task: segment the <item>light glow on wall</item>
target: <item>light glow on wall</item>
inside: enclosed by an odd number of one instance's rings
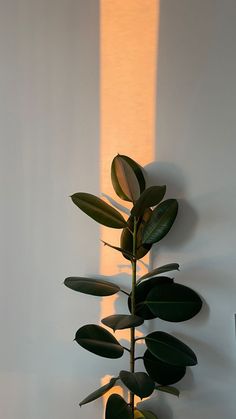
[[[100,182],[101,192],[116,200],[119,204],[125,205],[115,194],[112,187],[110,175],[110,166],[113,158],[117,153],[128,155],[142,165],[149,163],[154,160],[156,105],[155,100],[156,96],[157,54],[159,17],[159,1],[153,0],[100,0],[100,150]],[[107,247],[101,246],[100,261],[100,271],[101,275],[130,274],[131,271],[121,254]],[[111,229],[104,227],[101,231],[101,239],[114,245],[119,245],[120,230]],[[114,305],[118,296],[102,299],[101,310],[101,319],[115,312]],[[116,332],[116,338],[129,340],[129,331]],[[139,262],[140,274],[146,268]],[[108,375],[102,379],[102,385],[108,381]],[[147,256],[143,261],[148,263]],[[130,208],[129,203],[125,206]]]

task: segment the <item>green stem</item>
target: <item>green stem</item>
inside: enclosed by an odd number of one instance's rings
[[[137,221],[135,217],[134,220],[133,241],[133,255],[135,256],[131,263],[132,263],[132,284],[131,305],[131,314],[134,315],[135,313],[135,298],[136,276],[136,252],[137,242],[136,244],[137,238]],[[135,372],[135,327],[133,327],[129,330],[131,330],[130,355],[130,372],[133,373]],[[130,391],[130,405],[132,410],[133,418],[134,416],[134,393]]]

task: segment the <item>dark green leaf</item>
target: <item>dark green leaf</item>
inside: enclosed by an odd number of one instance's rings
[[[73,203],[78,207],[85,213],[99,223],[108,227],[120,229],[126,227],[126,222],[122,215],[114,208],[101,199],[91,194],[87,193],[81,193],[76,193],[71,196]]]
[[[135,315],[111,315],[101,320],[103,324],[109,327],[115,331],[115,330],[119,330],[140,326],[144,321],[142,318]]]
[[[79,405],[81,406],[91,402],[101,397],[114,386],[118,378],[112,378],[109,382],[93,392],[80,402]]]
[[[165,284],[172,283],[173,279],[166,277],[158,276],[160,277],[155,277],[143,282],[136,286],[135,291],[135,314],[141,317],[146,320],[156,318],[156,314],[155,316],[152,311],[151,311],[146,303],[146,300],[147,296],[153,287],[154,287],[158,284]],[[128,300],[128,304],[130,312],[131,312],[131,295]]]
[[[165,385],[169,385],[174,384],[182,379],[186,372],[186,367],[179,367],[168,364],[161,361],[157,358],[148,350],[144,354],[143,361],[146,370],[153,380],[160,384]]]
[[[95,354],[108,358],[119,358],[123,355],[124,349],[114,337],[112,334],[102,327],[97,325],[89,324],[91,325],[86,325],[82,327],[77,331],[75,339],[78,344],[87,350]]]
[[[163,273],[168,272],[175,270],[179,270],[179,264],[175,263],[170,263],[172,264],[167,264],[160,267],[156,268],[139,278],[139,279],[137,282],[137,284],[141,282],[143,280]]]
[[[158,419],[158,417],[150,411],[146,410],[142,410],[144,409],[140,410],[140,411],[144,416],[145,419]]]
[[[109,398],[106,405],[105,419],[132,419],[133,417],[132,412],[130,407],[120,395],[116,394],[112,394]]]
[[[156,386],[155,388],[160,391],[174,395],[178,397],[179,397],[180,392],[179,391],[179,390],[174,387],[166,386]]]
[[[129,390],[142,399],[142,398],[149,397],[153,392],[155,387],[155,383],[154,382],[146,373],[142,372],[131,373],[131,372],[122,370],[124,371],[120,371],[120,378],[123,383]]]
[[[174,322],[178,322],[185,321],[193,317],[200,311],[202,306],[202,302],[200,298],[197,293],[188,287],[184,286],[180,284],[172,283],[174,284],[157,284],[148,294],[146,299],[146,303],[151,311],[155,316],[167,321]]]
[[[159,241],[168,233],[174,222],[177,215],[178,209],[178,202],[174,199],[170,199],[162,202],[159,206],[154,209],[152,216],[145,226],[143,232],[143,244],[153,244]]]
[[[117,195],[122,199],[126,201],[135,202],[139,197],[145,188],[145,180],[143,175],[142,168],[133,160],[127,156],[123,155],[118,155],[112,160],[111,173],[111,178],[114,189]]]
[[[69,277],[65,279],[64,284],[69,288],[76,291],[87,294],[97,296],[109,296],[114,294],[118,292],[120,289],[117,285],[106,281],[80,277]]]
[[[162,186],[152,186],[143,191],[141,195],[137,201],[136,202],[132,210],[131,211],[132,216],[139,217],[144,213],[145,209],[155,206],[161,202],[165,194],[166,190],[166,186],[164,185]]]
[[[197,364],[197,360],[196,356],[192,350],[185,344],[178,339],[171,335],[164,332],[158,331],[149,334],[145,338],[146,345],[150,352],[160,360],[167,363],[171,365],[180,366],[192,366]]]
[[[145,223],[149,220],[153,212],[149,209],[147,209],[144,213],[142,217],[138,220],[137,227],[137,234],[136,243],[137,245],[136,258],[139,259],[143,258],[149,251],[150,250],[152,245],[148,244],[146,245],[142,245],[142,234]],[[123,252],[123,255],[126,259],[131,260],[132,258],[126,253],[128,252],[132,254],[133,250],[133,236],[131,232],[132,230],[133,232],[134,224],[134,218],[131,216],[127,222],[128,226],[127,228],[123,229],[121,236],[121,240],[120,242],[121,248],[125,250],[125,252]]]

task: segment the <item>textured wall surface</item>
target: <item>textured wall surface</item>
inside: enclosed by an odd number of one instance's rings
[[[102,402],[98,401],[80,410],[77,401],[99,385],[101,377],[116,370],[113,361],[99,359],[78,347],[72,340],[78,327],[99,320],[100,304],[85,296],[80,298],[61,284],[67,275],[88,275],[99,271],[99,227],[77,211],[67,196],[82,189],[99,195],[100,161],[99,112],[99,1],[93,0],[0,0],[0,139],[1,143],[0,182],[1,269],[0,316],[1,340],[0,355],[0,414],[5,419],[49,419],[102,418]],[[171,233],[154,252],[151,259],[153,265],[168,262],[179,262],[182,268],[177,281],[192,287],[202,295],[207,303],[199,316],[183,324],[169,324],[161,321],[150,324],[150,331],[157,328],[175,333],[195,350],[199,359],[199,366],[191,370],[177,387],[182,391],[180,400],[165,394],[145,405],[155,407],[160,419],[212,419],[218,418],[235,419],[236,351],[234,316],[236,311],[235,251],[236,245],[234,219],[236,210],[235,181],[236,124],[235,120],[236,98],[236,25],[236,0],[161,0],[159,37],[156,135],[156,159],[145,168],[154,183],[167,183],[169,196],[180,198],[180,215]]]
[[[236,130],[235,114],[236,104],[236,56],[235,52],[236,32],[236,4],[234,0],[219,1],[206,0],[202,1],[188,0],[171,1],[163,0],[161,4],[160,16],[158,84],[158,101],[156,160],[161,163],[156,163],[149,169],[154,173],[155,168],[159,180],[168,182],[170,195],[181,198],[181,205],[179,217],[170,235],[163,240],[160,251],[156,251],[156,264],[159,256],[162,261],[177,261],[183,266],[177,279],[184,284],[189,284],[201,294],[207,303],[199,316],[181,325],[168,325],[169,330],[175,332],[194,348],[198,354],[199,364],[179,385],[183,396],[178,400],[170,400],[171,411],[162,417],[172,418],[212,419],[216,417],[235,418],[235,404],[234,389],[236,382],[236,347],[234,317],[236,310],[235,250],[236,246],[234,220],[236,209],[236,178],[235,174]],[[166,328],[167,324],[163,322],[160,327]]]
[[[85,217],[78,217],[78,211],[71,204],[69,195],[82,188],[98,194],[99,146],[98,94],[99,78],[98,55],[99,30],[98,5],[97,1],[57,0],[10,0],[0,2],[0,48],[1,58],[0,81],[1,98],[0,102],[1,180],[1,284],[0,321],[1,325],[0,388],[0,416],[6,419],[53,419],[78,418],[81,414],[78,405],[81,395],[90,391],[93,383],[97,384],[103,372],[101,362],[93,369],[86,368],[92,356],[84,351],[79,352],[73,340],[75,331],[83,323],[95,321],[99,314],[99,305],[91,305],[91,300],[85,297],[80,305],[76,294],[68,292],[62,283],[66,276],[97,272],[99,267],[99,227]],[[97,417],[98,406],[93,405],[83,418]]]

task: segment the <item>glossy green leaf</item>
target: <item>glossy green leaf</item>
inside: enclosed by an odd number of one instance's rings
[[[71,196],[73,203],[78,207],[85,213],[99,223],[108,227],[120,229],[126,227],[126,222],[122,215],[114,208],[101,199],[91,194],[87,193],[81,193],[76,193]]]
[[[75,291],[80,292],[86,294],[97,296],[109,296],[117,293],[120,289],[120,287],[115,284],[106,281],[87,278],[81,277],[69,277],[65,279],[64,284],[69,288]]]
[[[102,323],[107,326],[114,330],[114,331],[119,330],[140,326],[144,321],[141,317],[134,315],[130,315],[114,314],[116,315],[111,315],[101,320]]]
[[[166,386],[156,386],[156,389],[162,392],[164,392],[179,397],[180,393],[178,389],[174,387]]]
[[[120,378],[123,383],[129,390],[142,399],[142,398],[149,397],[153,392],[155,387],[155,383],[154,382],[149,376],[149,375],[143,372],[138,372],[132,373],[128,371],[124,370],[120,371]]]
[[[144,418],[146,419],[158,419],[158,417],[153,413],[151,411],[142,409],[142,410],[139,411],[144,415]]]
[[[164,201],[158,206],[153,210],[152,216],[145,226],[143,230],[143,244],[152,244],[156,243],[162,239],[169,231],[173,224],[177,215],[178,209],[178,202],[174,199],[171,199]]]
[[[114,189],[117,195],[122,199],[126,201],[135,202],[139,198],[140,194],[144,191],[145,187],[145,180],[143,175],[142,168],[133,160],[127,156],[123,155],[118,155],[112,160],[111,171],[111,178]]]
[[[143,282],[136,286],[135,291],[135,313],[136,315],[141,317],[146,320],[156,318],[156,315],[151,311],[146,302],[146,299],[150,291],[158,284],[168,284],[173,282],[173,279],[171,278],[159,276],[160,277],[155,277]],[[130,312],[131,312],[131,293],[130,296],[128,300],[128,304]]]
[[[148,294],[146,299],[146,303],[153,314],[157,317],[167,321],[174,322],[178,322],[185,321],[193,317],[200,311],[202,306],[202,302],[200,298],[197,293],[188,287],[180,284],[172,283],[174,284],[166,284],[156,285],[156,287],[152,288]]]
[[[167,333],[158,331],[146,335],[145,340],[147,347],[152,354],[162,361],[167,363],[171,365],[180,366],[192,366],[197,364],[197,360],[196,356],[192,350],[188,346],[178,339],[171,335]]]
[[[133,419],[133,417],[132,412],[130,407],[120,395],[116,394],[112,394],[109,398],[106,405],[105,419]]]
[[[157,358],[147,349],[144,354],[143,360],[145,368],[147,372],[153,380],[160,384],[164,386],[174,384],[181,380],[184,376],[186,372],[186,367],[180,367],[171,365],[161,361]]]
[[[119,358],[123,355],[124,349],[114,337],[113,335],[104,328],[96,325],[90,324],[91,325],[86,325],[80,328],[77,332],[75,338],[76,342],[81,346],[87,350],[93,353],[103,357],[110,358]]]
[[[160,267],[156,268],[139,278],[139,279],[137,282],[137,284],[144,280],[160,274],[161,274],[175,270],[179,270],[179,264],[175,263],[170,263],[172,264],[167,264]]]
[[[137,243],[136,258],[139,259],[143,258],[149,251],[150,250],[152,245],[148,244],[144,245],[142,243],[142,235],[143,229],[145,225],[150,218],[153,212],[149,209],[147,209],[144,213],[142,217],[138,220],[137,227],[137,236],[136,241]],[[127,253],[127,252],[132,253],[133,251],[133,236],[130,230],[133,231],[134,225],[134,219],[131,215],[127,223],[128,227],[124,229],[123,230],[121,236],[120,244],[121,246],[124,250],[123,255],[126,259],[131,260],[132,258]]]
[[[162,186],[152,186],[143,191],[141,195],[134,205],[134,206],[131,211],[132,216],[139,217],[144,213],[145,209],[155,206],[161,202],[166,192],[166,186],[164,185]]]
[[[109,382],[93,392],[80,402],[79,405],[81,406],[91,402],[101,397],[111,389],[115,384],[118,378],[112,378]]]

